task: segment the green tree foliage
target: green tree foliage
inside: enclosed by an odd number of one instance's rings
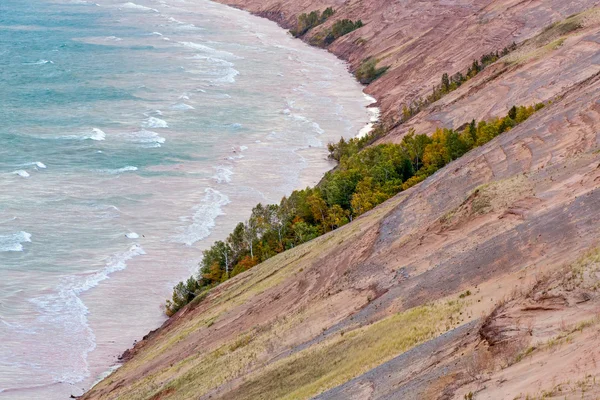
[[[318,43],[317,44],[325,45],[326,46],[332,43],[337,39],[351,32],[364,26],[362,20],[355,21],[355,22],[349,19],[343,19],[335,22],[323,35],[316,39]]]
[[[325,22],[329,18],[334,15],[335,11],[330,7],[321,12],[319,11],[313,11],[309,13],[303,13],[298,16],[297,21],[297,25],[296,29],[290,31],[295,37],[299,37],[304,35],[311,29]]]
[[[459,131],[439,127],[431,136],[409,132],[399,144],[382,144],[368,147],[384,130],[379,126],[367,137],[344,140],[329,145],[330,157],[340,162],[338,167],[326,174],[318,186],[294,191],[289,197],[285,197],[277,204],[255,206],[248,221],[238,224],[225,241],[218,241],[203,253],[198,278],[193,277],[175,286],[172,299],[167,301],[167,314],[172,315],[195,296],[277,254],[306,242],[346,224],[400,192],[424,180],[441,168],[476,147],[484,144],[528,118],[544,104],[526,107],[511,107],[506,117],[477,122],[473,120]]]
[[[185,282],[180,282],[175,286],[173,290],[173,294],[171,300],[167,300],[166,309],[166,313],[169,317],[176,313],[180,309],[185,305],[192,301],[197,294],[200,287],[200,282],[193,277],[191,277]]]
[[[357,80],[364,84],[368,84],[372,82],[378,78],[386,72],[390,67],[385,67],[377,68],[377,60],[370,58],[362,62],[362,63],[355,73]]]

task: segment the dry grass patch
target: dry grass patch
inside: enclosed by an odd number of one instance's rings
[[[548,26],[540,33],[536,36],[524,42],[517,51],[513,52],[504,59],[505,64],[523,64],[534,59],[539,58],[561,47],[567,38],[590,26],[600,22],[600,8],[592,8],[581,13],[570,16],[562,21],[558,21]]]
[[[226,397],[240,400],[249,399],[304,399],[345,382],[442,333],[445,327],[462,308],[462,302],[448,302],[443,304],[421,306],[392,316],[368,326],[335,337],[273,364],[252,376],[233,393],[227,393]]]

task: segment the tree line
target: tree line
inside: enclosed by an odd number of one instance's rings
[[[443,74],[438,85],[434,86],[431,94],[424,99],[421,98],[409,104],[403,105],[401,114],[400,123],[405,122],[424,108],[440,99],[445,95],[457,89],[463,84],[477,75],[487,67],[516,49],[518,46],[514,41],[511,45],[504,47],[501,51],[497,51],[484,54],[478,61],[476,58],[465,72],[466,73],[458,72],[451,76],[447,73]]]
[[[371,145],[374,139],[383,134],[384,128],[380,125],[369,135],[362,138],[342,139],[337,143],[328,145],[330,157],[339,163],[338,167],[327,173],[317,186],[295,191],[288,197],[283,197],[279,204],[255,205],[248,221],[238,224],[225,240],[216,242],[204,252],[198,274],[175,286],[171,299],[167,300],[166,313],[170,316],[198,296],[205,295],[207,290],[256,265],[278,254],[338,228],[402,191],[415,185],[472,149],[484,144],[529,118],[533,113],[545,106],[542,102],[533,106],[513,106],[505,117],[478,122],[474,120],[458,130],[439,128],[431,135],[417,134],[412,130],[405,136],[400,144],[389,144]]]

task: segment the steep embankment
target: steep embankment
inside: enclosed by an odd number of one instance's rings
[[[597,249],[600,245],[600,23],[598,10],[591,10],[545,30],[541,24],[563,18],[596,2],[521,1],[469,2],[361,2],[337,5],[339,16],[361,17],[368,25],[335,43],[332,50],[355,61],[369,54],[388,54],[395,66],[370,88],[390,111],[409,94],[405,89],[424,90],[445,71],[464,70],[474,55],[498,48],[516,38],[531,37],[530,41],[408,122],[383,140],[393,140],[409,125],[421,130],[440,125],[449,126],[506,112],[510,105],[553,99],[552,103],[522,124],[463,156],[420,184],[404,192],[342,228],[275,257],[231,279],[180,312],[128,352],[125,365],[90,391],[84,398],[163,399],[299,399],[315,397],[326,399],[458,399],[571,398],[597,398],[598,314],[600,303]],[[249,9],[290,23],[294,13],[319,8],[317,3],[239,1]],[[357,51],[352,43],[359,37],[367,37],[367,43]]]
[[[299,2],[284,0],[218,0],[219,2],[242,8],[277,21],[286,28],[294,27],[298,14],[333,7],[336,11],[334,17],[309,32],[304,39],[308,41],[340,19],[363,20],[365,26],[335,41],[328,49],[349,63],[354,70],[366,59],[371,57],[377,60],[379,66],[390,66],[388,72],[365,90],[377,98],[387,119],[398,119],[403,106],[430,94],[432,86],[438,84],[443,73],[452,74],[465,71],[474,59],[478,59],[484,54],[497,51],[514,42],[519,43],[535,35],[550,24],[599,4],[598,0],[576,0],[572,1],[552,0],[534,1],[512,0],[393,1],[383,0],[340,1],[310,0]],[[480,99],[479,108],[469,118],[483,119],[505,113],[503,105],[494,106],[505,90],[492,96]],[[558,64],[545,72],[552,76],[557,75],[562,71]],[[558,83],[551,80],[539,82],[540,87],[554,86]],[[401,127],[393,131],[393,135],[400,135],[406,131]]]

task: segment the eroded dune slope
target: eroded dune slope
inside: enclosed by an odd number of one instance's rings
[[[600,241],[600,22],[594,1],[366,1],[339,3],[236,0],[235,4],[290,25],[299,12],[333,5],[341,16],[361,17],[368,25],[335,42],[331,49],[354,64],[372,54],[393,67],[368,89],[379,96],[388,116],[409,97],[424,93],[442,73],[463,70],[473,58],[517,40],[519,48],[379,140],[396,142],[410,127],[423,134],[439,127],[457,127],[468,121],[506,113],[513,104],[549,103],[525,122],[448,165],[430,178],[393,198],[344,227],[277,256],[218,286],[206,298],[192,303],[126,353],[125,365],[90,391],[84,398],[165,399],[454,399],[597,398],[599,377]],[[560,29],[571,14],[578,13],[576,28]],[[354,42],[360,37],[367,39],[361,46]]]

